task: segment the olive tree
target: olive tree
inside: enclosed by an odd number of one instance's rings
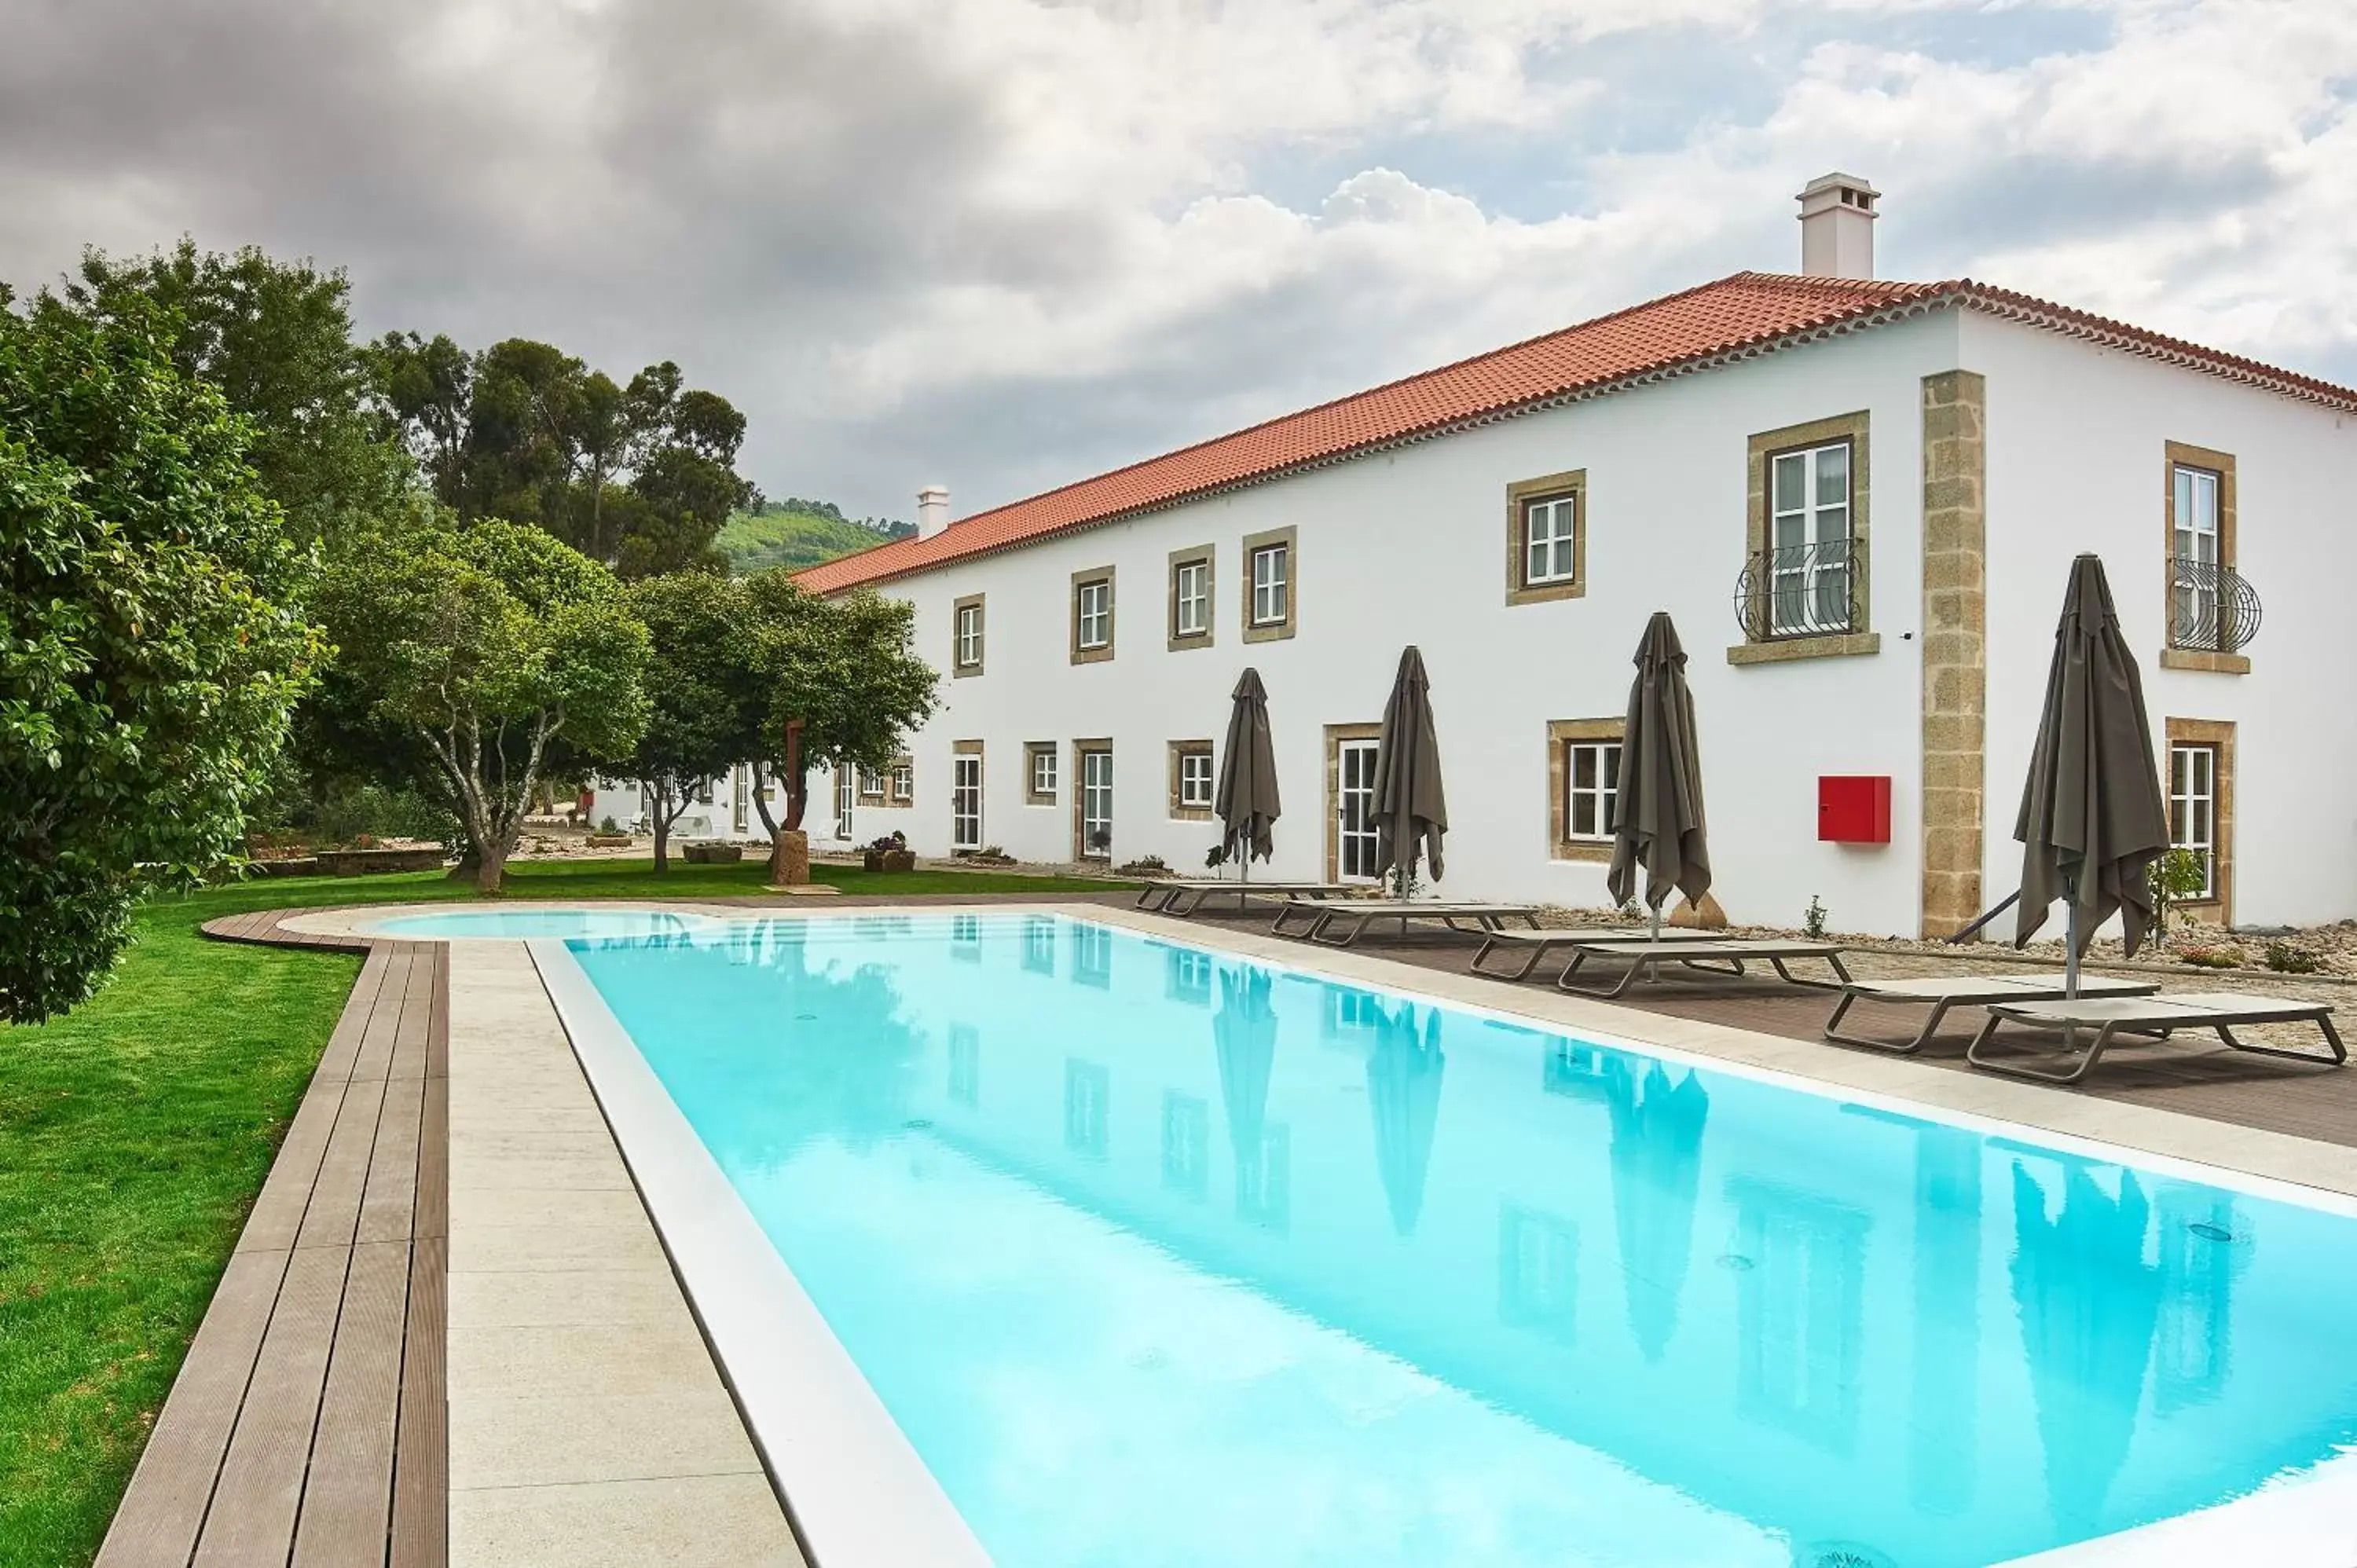
[[[648,722],[649,636],[610,571],[539,529],[489,519],[460,529],[436,523],[390,533],[371,548],[346,551],[328,573],[320,605],[337,649],[339,675],[365,697],[378,720],[413,741],[419,787],[446,802],[463,826],[481,891],[497,892],[532,800],[558,746],[573,757],[611,762],[628,756]]]
[[[651,803],[655,871],[667,871],[671,829],[691,801],[694,788],[756,753],[759,713],[753,698],[758,689],[749,656],[750,599],[742,583],[713,574],[690,572],[640,579],[628,587],[630,606],[649,629],[653,649],[649,674],[650,719],[620,771],[639,784]]]
[[[197,877],[230,857],[249,804],[264,792],[295,703],[310,684],[320,644],[300,605],[314,566],[245,460],[251,425],[230,412],[219,392],[179,372],[169,354],[180,327],[173,313],[134,299],[105,319],[52,308],[20,316],[0,292],[0,1021],[34,1022],[86,999],[126,945],[131,908],[145,886]]]

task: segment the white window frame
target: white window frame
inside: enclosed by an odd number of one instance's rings
[[[1110,580],[1102,578],[1082,583],[1076,591],[1076,645],[1082,651],[1092,651],[1109,647],[1111,639],[1111,604],[1112,585]]]
[[[1769,511],[1766,546],[1767,632],[1771,638],[1848,631],[1852,628],[1856,481],[1854,441],[1846,438],[1772,453],[1768,457]],[[1838,452],[1842,472],[1839,500],[1824,499],[1826,458]],[[1797,463],[1803,492],[1796,499],[1785,494],[1784,477]],[[1785,552],[1806,550],[1801,562],[1782,564]],[[1823,613],[1830,594],[1838,600],[1838,615]]]
[[[1374,768],[1379,742],[1374,739],[1344,739],[1337,742],[1335,812],[1337,880],[1345,883],[1374,883],[1378,838],[1373,804]]]
[[[983,607],[977,604],[966,604],[957,609],[955,652],[957,664],[962,669],[973,669],[980,667],[983,661]]]
[[[1042,746],[1030,750],[1030,793],[1038,803],[1053,803],[1058,795],[1059,775],[1058,751],[1053,746]]]
[[[1577,568],[1577,491],[1534,498],[1523,505],[1523,564],[1525,586],[1542,586],[1576,582]]]
[[[2217,808],[2221,747],[2214,742],[2179,741],[2169,743],[2169,817],[2171,847],[2195,851],[2203,866],[2204,885],[2195,898],[2206,901],[2217,898]]]
[[[853,837],[856,787],[853,770],[848,765],[839,765],[834,768],[835,789],[835,837],[839,840],[848,840]]]
[[[857,787],[860,799],[869,800],[881,800],[886,799],[886,782],[882,771],[863,767],[857,771]]]
[[[913,771],[911,762],[899,762],[892,767],[888,779],[889,799],[899,804],[910,804],[913,800]]]
[[[1282,542],[1256,547],[1252,553],[1252,624],[1255,627],[1283,626],[1289,618],[1289,546]]]
[[[977,850],[982,847],[983,811],[982,755],[970,752],[953,754],[951,797],[952,849]]]
[[[2181,462],[2172,465],[2172,604],[2171,647],[2201,646],[2206,626],[2210,643],[2214,645],[2219,625],[2215,569],[2221,564],[2222,475],[2216,470]],[[2179,563],[2196,564],[2212,567],[2212,581],[2202,583],[2199,574],[2185,571]]]
[[[1180,563],[1175,570],[1174,592],[1175,612],[1174,637],[1184,639],[1203,636],[1211,630],[1210,598],[1210,562],[1198,559]]]
[[[1080,792],[1081,854],[1082,859],[1110,859],[1113,822],[1113,754],[1109,748],[1090,748],[1080,753]],[[1096,829],[1103,829],[1107,842],[1102,848],[1093,843]]]
[[[1617,810],[1618,785],[1623,742],[1618,738],[1567,739],[1564,743],[1564,821],[1559,826],[1566,843],[1609,843],[1613,835],[1612,813]],[[1593,831],[1582,832],[1577,827],[1581,802],[1589,803],[1593,813]],[[1591,757],[1590,784],[1581,784],[1579,767],[1583,752]]]
[[[1215,774],[1212,751],[1209,748],[1181,750],[1178,757],[1178,805],[1182,810],[1212,808],[1215,791]]]

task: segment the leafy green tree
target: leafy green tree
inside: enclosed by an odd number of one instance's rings
[[[299,607],[314,566],[244,459],[253,427],[230,411],[220,390],[184,375],[173,360],[183,326],[172,311],[129,294],[96,312],[40,306],[20,315],[0,287],[0,1021],[38,1021],[90,995],[125,945],[132,903],[156,879],[189,880],[223,863],[241,832],[245,807],[268,789],[274,759],[322,649]]]
[[[352,339],[348,279],[342,270],[322,271],[312,261],[279,262],[251,245],[229,254],[201,252],[185,237],[171,250],[127,259],[88,249],[75,273],[36,302],[36,314],[51,311],[163,332],[162,343],[181,376],[211,383],[253,428],[245,457],[300,536],[332,540],[354,523],[397,507],[414,472],[394,422],[378,401],[367,350]]]
[[[882,769],[902,750],[908,732],[921,725],[937,705],[935,671],[913,649],[914,607],[864,589],[835,598],[821,598],[798,588],[788,573],[771,570],[744,580],[753,618],[747,640],[755,678],[756,757],[789,784],[794,802],[806,802],[807,769],[816,762]],[[784,733],[789,720],[802,721],[802,777],[789,778]],[[758,790],[754,793],[765,826],[774,834],[777,827]],[[799,811],[784,825],[801,827]]]
[[[748,654],[751,598],[741,583],[707,573],[677,573],[642,579],[628,585],[630,606],[650,631],[653,650],[648,674],[651,717],[623,768],[651,800],[655,870],[667,871],[671,829],[691,801],[694,787],[753,755],[758,740],[755,675]]]
[[[318,603],[339,650],[339,672],[382,725],[408,743],[420,788],[448,805],[464,828],[480,889],[496,893],[537,787],[561,756],[616,761],[628,756],[648,723],[649,634],[609,571],[542,531],[497,519],[458,529],[427,526],[391,532],[371,549],[349,552],[330,569]]]

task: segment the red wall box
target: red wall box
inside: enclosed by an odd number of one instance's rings
[[[1887,776],[1821,776],[1818,781],[1818,837],[1821,841],[1858,843],[1888,843],[1890,839],[1891,779]]]

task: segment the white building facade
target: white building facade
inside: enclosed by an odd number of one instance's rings
[[[2136,655],[2179,841],[2201,853],[2212,887],[2194,912],[2235,924],[2311,923],[2357,915],[2357,659],[2339,598],[2357,578],[2357,393],[1984,287],[1741,274],[1649,306],[838,561],[803,575],[822,593],[869,586],[914,605],[921,652],[940,668],[942,703],[891,774],[813,782],[813,844],[902,831],[920,854],[996,847],[1026,861],[1160,859],[1193,871],[1219,836],[1209,796],[1238,673],[1255,666],[1267,687],[1285,809],[1270,875],[1355,880],[1372,866],[1366,808],[1374,729],[1403,646],[1416,644],[1429,670],[1449,809],[1446,889],[1463,896],[1603,904],[1614,768],[1637,640],[1652,610],[1669,610],[1685,644],[1698,718],[1717,897],[1736,921],[1793,925],[1817,898],[1837,930],[1945,935],[2017,886],[2020,853],[2011,835],[2071,557],[2099,553]],[[1529,396],[1481,403],[1486,385],[1536,381]],[[1873,192],[1825,220],[1870,223]],[[1400,431],[1395,409],[1430,406],[1441,416]]]

